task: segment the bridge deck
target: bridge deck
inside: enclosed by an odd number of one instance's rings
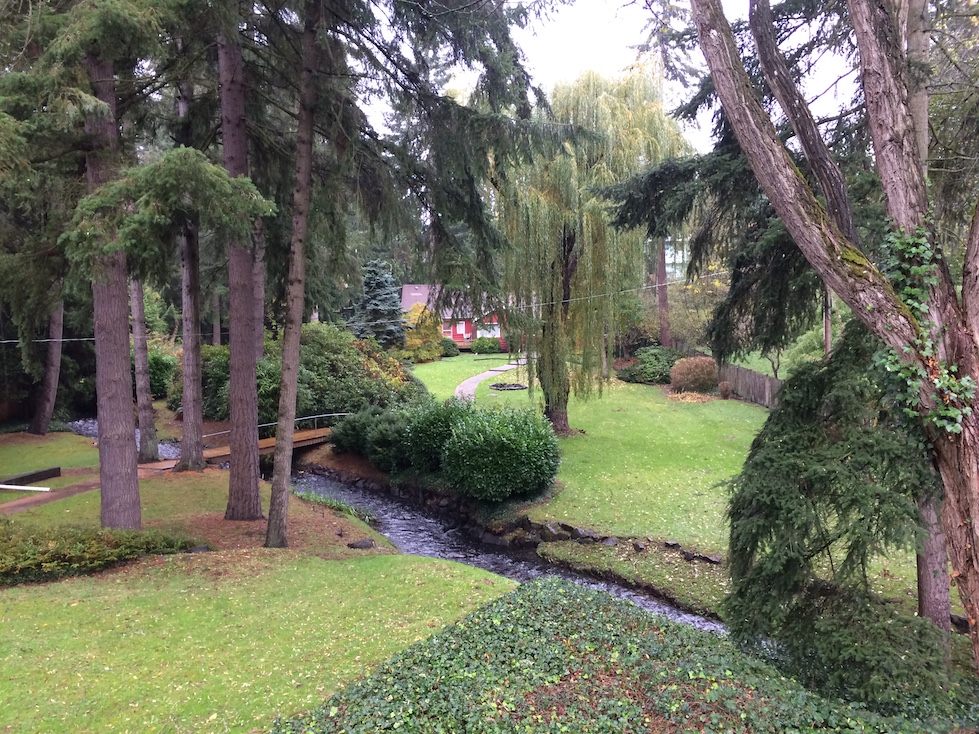
[[[331,431],[330,427],[315,429],[296,431],[293,438],[293,449],[297,448],[320,444],[327,442]],[[205,460],[210,463],[219,463],[230,459],[230,446],[226,445],[203,450]],[[276,439],[273,437],[259,440],[259,455],[274,453]]]

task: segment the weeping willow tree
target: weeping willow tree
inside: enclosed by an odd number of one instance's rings
[[[528,349],[528,371],[538,380],[544,399],[544,413],[558,433],[570,432],[567,412],[570,393],[586,397],[598,383],[609,343],[608,335],[626,301],[622,298],[642,285],[644,233],[616,231],[610,225],[606,202],[595,192],[598,187],[609,186],[667,158],[686,153],[688,148],[675,122],[664,113],[661,96],[662,72],[652,65],[637,65],[625,76],[613,80],[588,71],[572,84],[555,87],[550,110],[536,111],[541,124],[568,126],[569,140],[552,155],[540,156],[509,176],[498,206],[502,227],[513,246],[504,254],[503,287],[511,299],[510,327],[518,329]]]

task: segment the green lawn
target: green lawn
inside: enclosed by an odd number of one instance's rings
[[[767,416],[767,410],[741,401],[712,400],[701,404],[670,400],[663,388],[615,381],[603,388],[603,395],[584,401],[572,399],[569,409],[570,425],[584,434],[561,439],[562,461],[558,478],[565,488],[551,502],[531,509],[530,516],[537,521],[553,520],[586,526],[610,535],[650,537],[680,542],[687,547],[713,553],[726,550],[727,532],[724,515],[727,492],[717,484],[739,472],[751,442]],[[491,391],[485,382],[476,391],[477,402],[485,404],[538,405],[540,391],[531,396],[525,391]],[[520,373],[515,371],[506,381],[520,381]]]
[[[268,730],[275,715],[291,715],[315,705],[407,645],[428,636],[482,604],[513,588],[514,584],[497,576],[454,563],[404,556],[379,556],[347,561],[324,561],[314,557],[257,549],[251,552],[267,557],[257,573],[188,574],[179,559],[171,559],[139,577],[91,577],[0,590],[0,667],[3,671],[0,702],[6,732],[202,732]]]
[[[726,554],[728,530],[725,514],[727,495],[721,483],[739,471],[752,441],[768,414],[765,409],[739,401],[680,402],[668,399],[665,388],[614,381],[589,401],[571,400],[569,415],[571,427],[584,430],[584,434],[560,439],[563,460],[557,477],[564,489],[549,502],[529,508],[528,513],[534,521],[555,521],[588,527],[606,534],[677,541],[685,547],[707,554]],[[724,567],[685,563],[676,551],[664,551],[657,542],[640,554],[627,544],[615,548],[559,543],[541,547],[545,557],[578,567],[612,571],[623,577],[652,584],[688,607],[715,610],[729,582]],[[909,552],[894,552],[888,559],[880,559],[869,570],[872,587],[887,598],[900,602],[913,614],[916,607],[914,556]],[[481,404],[541,407],[541,391],[493,391],[485,381],[476,390],[476,401]],[[520,369],[507,373],[500,381],[527,382],[526,372]],[[953,594],[953,608],[962,612],[957,594]]]
[[[6,434],[0,442],[0,477],[20,474],[56,466],[66,469],[84,467],[97,467],[99,463],[98,450],[93,439],[70,433],[51,433],[46,436],[36,436],[26,433]]]
[[[455,357],[444,358],[440,361],[415,365],[412,371],[426,386],[431,394],[439,400],[444,400],[452,397],[457,386],[466,379],[486,371],[492,368],[509,362],[511,358],[509,354],[493,355],[475,355],[471,353],[463,353]]]

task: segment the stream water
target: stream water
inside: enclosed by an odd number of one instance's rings
[[[451,560],[481,568],[520,582],[548,576],[561,577],[592,588],[599,589],[675,621],[708,631],[721,633],[725,631],[722,623],[682,611],[645,593],[622,584],[598,580],[548,564],[529,552],[517,552],[492,547],[471,538],[447,518],[386,494],[367,490],[352,484],[309,473],[298,473],[294,479],[297,490],[337,499],[352,507],[367,510],[377,518],[376,529],[388,538],[404,553]],[[97,423],[93,420],[72,422],[69,426],[76,434],[97,437]],[[179,458],[179,445],[160,444],[161,458]]]
[[[386,494],[372,491],[316,474],[300,473],[293,478],[298,491],[331,497],[358,509],[367,510],[377,518],[376,529],[387,537],[404,553],[451,560],[481,568],[520,582],[542,577],[557,576],[593,588],[605,591],[619,598],[626,599],[647,610],[703,630],[722,633],[725,629],[721,623],[679,610],[647,594],[620,584],[598,580],[550,565],[527,552],[522,553],[495,548],[474,540],[444,517]]]

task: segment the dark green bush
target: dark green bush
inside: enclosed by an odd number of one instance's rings
[[[634,355],[637,361],[617,371],[618,378],[626,382],[664,384],[670,383],[670,371],[680,356],[679,352],[670,348],[658,346],[651,346],[638,349]]]
[[[411,410],[406,437],[412,466],[421,471],[432,473],[439,471],[441,467],[443,450],[451,435],[453,424],[464,414],[473,410],[473,403],[452,398],[444,402],[436,402]]]
[[[194,546],[194,541],[165,534],[159,531],[125,531],[94,528],[78,528],[36,529],[2,518],[0,522],[0,585],[8,586],[22,583],[49,581],[93,572],[149,554],[171,554],[185,551]]]
[[[929,620],[900,613],[895,604],[889,604],[867,593],[837,589],[827,584],[815,583],[797,600],[776,632],[778,651],[775,664],[807,687],[825,695],[860,702],[878,712],[889,715],[901,713],[927,717],[950,714],[951,701],[945,690],[949,680],[943,657],[940,631]]]
[[[456,490],[464,495],[481,500],[498,501],[514,496],[523,496],[538,492],[550,485],[556,475],[560,461],[558,444],[551,425],[541,416],[528,410],[503,409],[499,410],[471,410],[461,414],[453,424],[451,434],[443,449],[442,464],[443,474]]]
[[[153,348],[148,351],[148,365],[151,395],[155,400],[167,397],[172,377],[177,367],[177,357],[157,348]]]
[[[471,350],[474,354],[495,354],[500,353],[501,349],[499,340],[493,337],[487,337],[479,337],[472,343]]]
[[[230,351],[228,346],[205,345],[201,347],[202,395],[203,417],[210,420],[226,420],[230,417],[229,394],[230,366]]]
[[[459,356],[460,352],[458,346],[454,340],[448,337],[445,337],[441,339],[440,343],[442,351],[442,357],[452,357]]]
[[[404,411],[396,410],[388,410],[378,415],[366,432],[365,439],[366,456],[374,467],[387,473],[392,473],[406,468],[412,464],[407,442],[408,418]]]
[[[670,384],[673,392],[686,392],[709,393],[718,387],[718,373],[716,364],[711,357],[701,356],[681,359],[676,362],[670,372]]]
[[[385,411],[376,407],[371,407],[342,418],[331,430],[330,439],[335,453],[350,453],[367,456],[367,433],[377,421],[378,417]]]

